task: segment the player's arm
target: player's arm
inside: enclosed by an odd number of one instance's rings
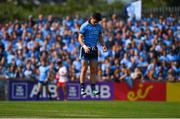
[[[40,78],[40,69],[39,67],[36,71],[36,72],[38,75],[38,81]]]
[[[47,81],[51,79],[49,71],[48,70],[47,77]]]
[[[89,49],[85,44],[83,40],[83,36],[84,38],[83,34],[79,33],[78,40],[82,47],[84,48],[85,52],[85,53],[89,53],[91,51]]]
[[[36,72],[39,76],[40,72],[39,67],[36,71]]]
[[[104,42],[102,35],[102,33],[100,33],[99,36],[99,42],[103,48],[103,51],[106,52],[107,50],[107,48]]]
[[[50,78],[50,66],[48,66],[46,70],[47,70],[47,80],[51,79]]]

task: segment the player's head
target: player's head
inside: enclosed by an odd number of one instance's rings
[[[101,21],[102,19],[102,17],[100,13],[93,13],[91,17],[91,18],[95,24]]]
[[[40,61],[41,65],[44,66],[45,66],[47,61],[46,60],[46,59],[41,58]]]
[[[60,68],[62,65],[62,61],[60,59],[57,63]]]

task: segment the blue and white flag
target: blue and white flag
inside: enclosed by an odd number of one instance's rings
[[[127,14],[130,19],[132,19],[135,15],[136,20],[140,20],[141,18],[142,3],[142,1],[141,0],[137,0],[139,1],[135,1],[129,4],[126,8]]]

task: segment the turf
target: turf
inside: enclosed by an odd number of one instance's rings
[[[132,118],[134,117],[139,118],[143,117],[146,118],[150,118],[154,117],[158,118],[165,117],[173,118],[180,117],[180,103],[170,102],[135,102],[113,101],[63,101],[45,101],[31,102],[27,101],[21,102],[14,101],[10,102],[6,101],[1,101],[0,104],[0,118],[32,118],[109,118],[121,117],[125,118],[128,117]]]

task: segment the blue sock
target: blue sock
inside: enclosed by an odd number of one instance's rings
[[[81,90],[83,90],[84,92],[85,88],[84,83],[82,83],[80,84]]]
[[[95,84],[91,84],[91,89],[92,91],[95,90]]]

